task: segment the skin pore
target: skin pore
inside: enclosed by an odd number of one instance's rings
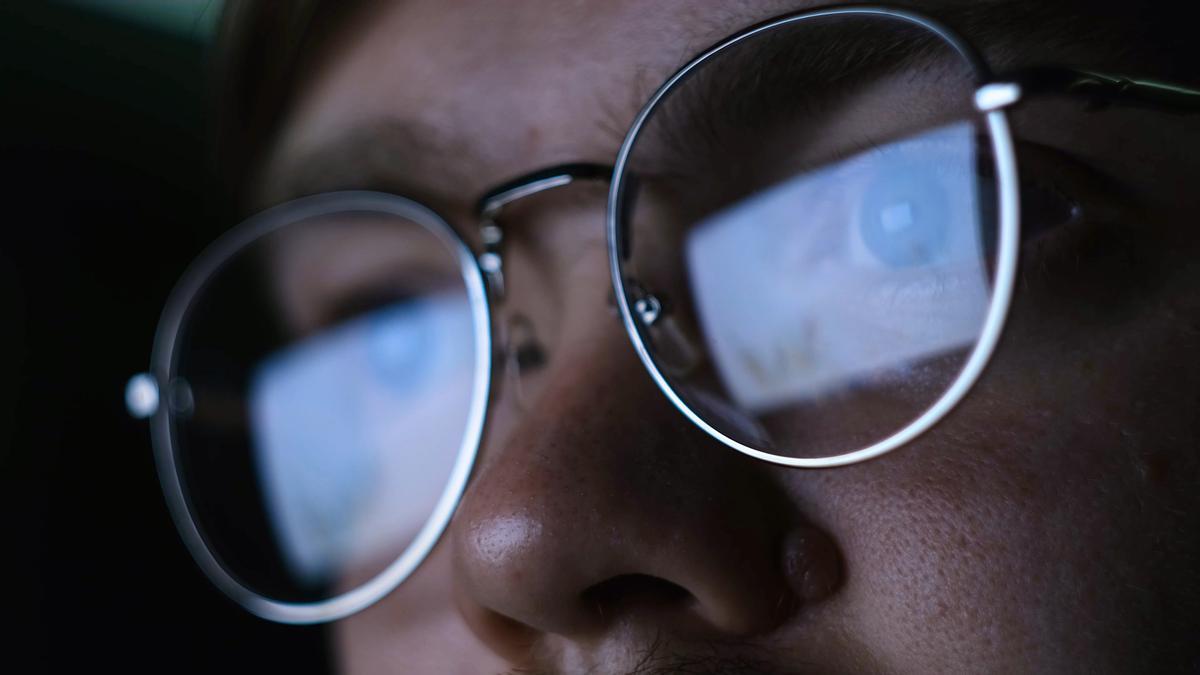
[[[826,471],[785,470],[745,458],[704,435],[675,410],[647,376],[610,306],[602,185],[580,185],[530,198],[504,215],[513,224],[506,254],[509,295],[502,312],[528,315],[550,358],[522,383],[522,402],[503,381],[494,397],[479,463],[449,531],[418,573],[378,604],[332,627],[343,672],[565,673],[1018,672],[1178,672],[1198,668],[1195,636],[1200,426],[1200,303],[1196,221],[1200,196],[1188,183],[1200,166],[1196,120],[1141,110],[1087,112],[1076,102],[1050,98],[1013,114],[1023,169],[1080,202],[1086,217],[1027,241],[1008,332],[987,373],[961,406],[928,434],[877,461]],[[439,210],[477,249],[473,200],[499,182],[538,168],[571,161],[611,163],[626,127],[652,89],[699,50],[741,27],[811,5],[801,2],[617,1],[584,3],[409,0],[369,4],[341,29],[313,62],[271,154],[260,195],[266,203],[321,189],[376,188],[408,196]],[[1100,29],[1077,40],[1036,39],[1050,8],[1023,20],[1019,3],[912,3],[958,26],[987,25],[983,50],[1000,64],[1067,63],[1154,76],[1155,59],[1114,53]],[[896,123],[918,125],[937,96],[936,83],[902,82],[912,95]],[[817,138],[835,139],[881,122],[828,114]],[[1119,24],[1118,11],[1094,8],[1096,25]],[[882,79],[876,95],[901,81]]]

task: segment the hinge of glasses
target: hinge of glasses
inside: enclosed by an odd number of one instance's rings
[[[993,82],[980,87],[975,94],[975,105],[978,111],[986,113],[998,111],[1013,106],[1022,99],[1023,93],[1021,85],[1014,82]]]

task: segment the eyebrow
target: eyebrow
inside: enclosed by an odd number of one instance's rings
[[[879,81],[902,76],[925,87],[948,90],[939,80],[947,74],[961,73],[963,111],[971,104],[976,82],[987,75],[935,33],[916,24],[879,16],[852,15],[821,18],[779,26],[713,56],[663,99],[638,136],[628,168],[640,178],[638,185],[669,200],[680,221],[691,221],[778,180],[780,167],[801,171],[848,156],[923,127],[949,121],[946,110],[916,115],[896,114],[874,134],[867,130],[842,139],[829,135],[829,123],[847,105],[847,97],[863,93]]]
[[[264,200],[274,203],[323,192],[342,190],[374,190],[398,194],[422,203],[437,210],[450,206],[445,195],[419,180],[419,176],[434,167],[442,170],[447,165],[439,158],[468,156],[468,149],[458,147],[443,134],[425,124],[393,118],[385,118],[358,125],[313,149],[303,149],[294,156],[287,157],[263,192]]]
[[[360,124],[311,150],[303,150],[281,163],[261,196],[269,204],[323,192],[351,189],[376,190],[400,194],[440,211],[474,203],[478,195],[450,195],[419,180],[432,169],[453,173],[454,164],[442,158],[470,158],[472,149],[459,146],[437,130],[417,121],[386,118]],[[770,82],[760,76],[752,82],[733,77],[738,86],[724,88],[715,70],[701,78],[701,86],[688,86],[678,90],[685,93],[663,109],[663,114],[679,121],[670,126],[691,140],[713,136],[711,124],[728,129],[760,123],[763,111],[783,115],[782,100],[771,92]],[[723,73],[740,67],[756,73],[769,68],[778,84],[837,80],[839,65],[829,59],[829,49],[818,53],[771,37],[753,44],[718,70]],[[673,165],[690,163],[687,157],[696,149],[672,136],[663,138],[662,157]],[[623,139],[628,120],[617,122],[610,118],[624,113],[612,111],[609,119],[598,119],[594,125],[611,137],[614,152]],[[864,57],[879,53],[878,48],[864,50]],[[500,175],[498,182],[512,177]]]
[[[780,27],[710,57],[661,100],[638,139],[639,146],[650,145],[650,165],[641,165],[638,173],[668,177],[684,176],[716,157],[726,166],[745,144],[745,135],[826,113],[836,105],[838,97],[914,65],[933,41],[889,36],[886,31],[866,30],[861,25],[845,31],[827,25],[814,32],[811,24],[799,23]],[[821,39],[802,43],[796,37],[796,30]]]
[[[927,27],[887,16],[843,15],[819,17],[777,27],[711,57],[662,100],[638,138],[639,150],[633,153],[631,166],[642,178],[657,179],[668,191],[709,178],[717,184],[698,190],[710,197],[738,181],[753,182],[755,166],[739,165],[745,146],[763,145],[762,133],[790,128],[799,133],[821,133],[823,115],[834,114],[846,96],[856,94],[885,78],[904,76],[941,89],[940,78],[962,76],[953,86],[962,88],[961,108],[941,109],[927,123],[947,122],[975,112],[973,93],[995,75],[992,66],[1003,74],[1027,52],[1049,43],[1065,52],[1089,44],[1109,44],[1122,33],[1118,26],[1097,20],[1081,38],[1077,19],[1069,10],[1070,0],[1050,10],[1037,0],[977,0],[965,3],[943,2],[921,14],[946,26],[983,57],[977,63]],[[849,146],[840,150],[846,154],[882,143],[895,134],[916,131],[902,126],[877,137],[846,139]],[[719,165],[719,176],[704,172]],[[782,15],[758,25],[769,24],[789,15]]]
[[[661,159],[673,169],[693,165],[697,148],[688,146],[699,138],[716,138],[714,132],[762,125],[769,117],[815,111],[835,94],[909,67],[938,43],[933,39],[882,39],[879,31],[816,30],[804,45],[785,39],[788,27],[782,32],[749,42],[730,59],[716,57],[723,64],[697,76],[699,86],[686,85],[661,113],[672,120],[671,132],[658,139]],[[471,205],[478,195],[452,195],[419,179],[433,169],[447,173],[446,185],[456,184],[454,165],[472,156],[472,149],[456,142],[443,131],[415,121],[389,118],[364,123],[312,150],[285,159],[261,192],[263,200],[272,203],[315,193],[347,189],[371,189],[401,194],[440,211]],[[977,0],[966,3],[940,3],[929,11],[976,45],[1000,47],[989,52],[989,60],[1009,61],[1014,43],[1026,44],[1052,34],[1060,45],[1065,31],[1077,23],[1062,7],[1049,11],[1037,0]],[[616,150],[629,120],[613,121],[612,116],[596,120],[595,127],[608,131]],[[1036,29],[1029,29],[1030,15],[1036,16]],[[498,183],[512,176],[497,176]]]

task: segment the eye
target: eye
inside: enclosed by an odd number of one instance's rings
[[[1020,196],[1021,204],[1021,237],[1023,241],[1030,241],[1061,226],[1077,222],[1083,218],[1083,208],[1079,201],[1058,188],[1041,182],[1034,176],[1022,180]]]
[[[945,254],[953,220],[968,226],[970,218],[959,218],[968,214],[954,214],[952,200],[936,166],[929,160],[912,163],[893,162],[880,168],[864,190],[858,228],[863,245],[874,258],[891,267],[911,267],[931,264],[940,260]]]
[[[970,128],[960,127],[936,130],[923,136],[900,141],[866,152],[851,160],[853,171],[844,188],[848,201],[846,230],[848,262],[856,267],[880,272],[978,262],[984,247],[980,240],[987,230],[986,199],[981,193],[975,142]]]
[[[1050,234],[1058,228],[1080,222],[1085,216],[1083,204],[1072,192],[1061,188],[1055,178],[1062,175],[1061,166],[1045,151],[1023,144],[1018,144],[1020,171],[1019,200],[1020,204],[1020,237],[1022,242],[1029,242]],[[990,158],[980,162],[979,179],[980,206],[983,216],[982,242],[986,256],[990,259],[994,256],[997,239],[996,228],[999,222],[994,165]]]
[[[424,382],[433,361],[433,352],[439,348],[436,320],[430,308],[423,301],[410,301],[393,304],[375,311],[366,318],[366,340],[367,360],[378,383],[396,392],[405,391],[417,388]]]
[[[860,160],[867,168],[857,197],[860,205],[850,244],[851,257],[860,265],[898,269],[943,264],[981,255],[988,261],[994,256],[998,220],[995,177],[990,157],[943,146],[939,143],[919,143],[890,145]],[[1020,180],[1021,241],[1031,241],[1082,217],[1082,205],[1063,191],[1040,178],[1035,164]]]

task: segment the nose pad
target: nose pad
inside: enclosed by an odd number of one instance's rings
[[[501,342],[501,348],[505,385],[511,392],[518,409],[522,411],[528,410],[530,394],[526,392],[525,374],[545,367],[548,357],[546,347],[538,338],[532,321],[523,314],[517,313],[511,315],[505,320]]]
[[[646,375],[619,327],[602,315],[589,338],[563,341],[564,349],[547,368],[537,398],[503,438],[493,437],[451,529],[460,606],[479,635],[503,652],[551,634],[574,640],[602,635],[620,624],[691,637],[728,637],[758,634],[777,626],[799,605],[801,595],[788,579],[788,569],[839,569],[827,562],[802,566],[786,561],[787,533],[802,521],[764,466],[716,444],[675,410]]]
[[[636,280],[631,278],[625,281],[631,312],[641,328],[641,334],[657,365],[665,374],[676,377],[686,377],[704,362],[704,353],[698,340],[688,336],[675,312],[674,302],[668,295],[649,291]]]
[[[693,321],[684,320],[671,297],[649,291],[637,279],[629,277],[625,283],[633,316],[640,325],[645,347],[661,372],[671,380],[675,393],[695,414],[737,441],[764,451],[772,451],[774,446],[769,433],[756,419],[731,404],[719,392],[724,389],[703,345],[703,339]]]

